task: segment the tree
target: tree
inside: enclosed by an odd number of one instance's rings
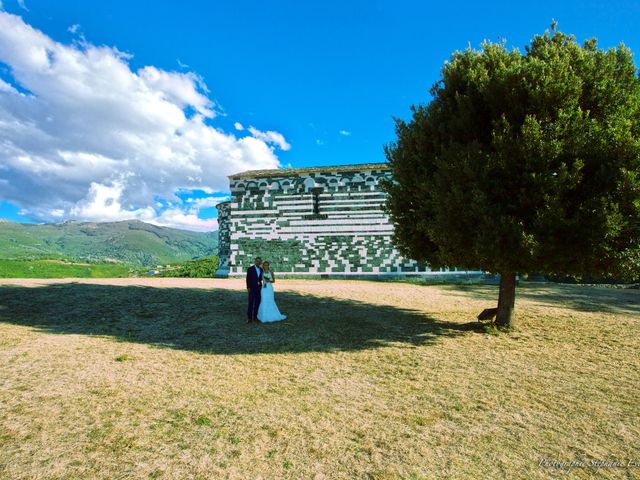
[[[624,46],[606,50],[598,48],[595,38],[578,45],[574,37],[557,31],[554,24],[550,32],[536,36],[523,52],[507,49],[504,43],[484,43],[480,50],[455,51],[441,70],[441,77],[431,90],[432,99],[427,105],[413,106],[411,121],[396,120],[396,140],[384,148],[395,180],[386,183],[388,213],[395,226],[394,241],[403,255],[428,263],[433,267],[453,266],[486,270],[501,274],[496,324],[500,327],[511,327],[515,300],[516,272],[541,272],[551,274],[617,276],[625,278],[640,274],[640,81],[630,50]]]
[[[160,276],[167,277],[179,277],[202,278],[214,278],[218,267],[219,260],[217,256],[212,256],[189,261],[183,263],[162,271]]]

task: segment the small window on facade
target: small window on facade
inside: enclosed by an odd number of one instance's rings
[[[319,195],[323,192],[323,188],[321,187],[315,187],[310,189],[313,197],[313,214],[316,215],[320,214],[320,200]]]

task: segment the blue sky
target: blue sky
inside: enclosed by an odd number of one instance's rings
[[[560,30],[575,34],[579,40],[596,36],[604,48],[623,42],[635,52],[640,51],[640,2],[478,2],[338,1],[309,2],[117,1],[106,2],[68,1],[3,0],[3,9],[59,45],[85,52],[88,45],[114,47],[128,55],[124,60],[135,77],[143,67],[154,66],[153,88],[173,92],[175,87],[157,83],[157,71],[190,74],[200,98],[190,91],[181,96],[195,99],[193,105],[176,101],[184,109],[186,122],[195,110],[211,108],[216,114],[202,113],[205,124],[228,136],[216,156],[200,161],[198,155],[210,144],[196,139],[196,146],[178,146],[188,169],[206,162],[201,175],[183,176],[167,167],[165,177],[153,177],[166,166],[131,166],[136,161],[149,164],[156,151],[127,152],[126,145],[141,145],[141,140],[125,144],[117,150],[72,138],[46,147],[30,148],[28,134],[17,148],[1,152],[0,164],[11,164],[0,186],[0,217],[18,221],[55,221],[70,218],[105,220],[133,217],[182,228],[209,229],[215,223],[189,224],[191,220],[215,217],[214,202],[225,196],[224,176],[243,166],[310,166],[384,161],[383,145],[393,140],[393,117],[408,117],[410,105],[429,101],[428,88],[437,80],[441,66],[454,50],[478,45],[484,40],[506,39],[509,46],[521,47],[556,19]],[[0,46],[0,78],[16,91],[0,91],[0,97],[20,93],[38,97],[50,118],[86,118],[82,102],[45,101],[49,95],[40,72],[29,71],[18,56],[29,54],[28,43],[35,39],[19,37],[25,48],[17,54]],[[100,135],[106,138],[130,127],[113,123],[128,116],[119,111]],[[104,89],[100,95],[127,95],[87,76],[88,90]],[[14,140],[16,133],[0,129],[0,140]],[[169,140],[165,153],[171,157],[176,139]],[[11,103],[11,115],[28,106]],[[189,126],[190,134],[180,133],[181,140],[199,133]],[[59,155],[66,154],[48,165],[46,156]],[[156,133],[140,132],[140,138],[155,138]],[[251,136],[253,144],[239,140]],[[22,67],[22,78],[13,74]],[[91,123],[92,116],[77,123]],[[56,183],[46,183],[55,174]],[[49,132],[44,124],[38,132]]]

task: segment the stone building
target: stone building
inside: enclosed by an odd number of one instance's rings
[[[217,205],[219,226],[219,276],[242,275],[257,255],[270,262],[273,270],[281,274],[332,276],[373,276],[436,273],[413,260],[402,257],[392,243],[393,226],[383,209],[385,195],[380,186],[381,178],[391,179],[391,172],[386,164],[363,164],[355,165],[249,171],[229,176],[231,200]]]

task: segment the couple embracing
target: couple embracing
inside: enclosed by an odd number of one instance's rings
[[[252,266],[247,270],[246,283],[248,294],[248,302],[247,323],[256,322],[268,323],[287,319],[286,315],[282,315],[278,309],[274,297],[273,283],[275,283],[275,274],[271,272],[269,262],[265,261],[263,265],[259,256]]]

